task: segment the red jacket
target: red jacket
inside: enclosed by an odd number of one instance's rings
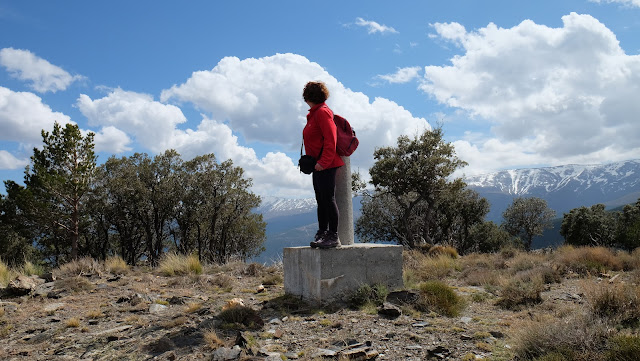
[[[336,126],[333,120],[333,111],[324,103],[320,103],[312,107],[307,115],[307,123],[303,131],[303,136],[305,148],[305,153],[314,157],[317,159],[322,149],[322,153],[318,163],[322,168],[327,169],[343,166],[344,164],[341,158],[336,152],[337,131]]]

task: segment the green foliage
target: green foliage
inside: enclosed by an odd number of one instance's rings
[[[458,316],[465,306],[464,300],[459,296],[455,292],[451,287],[439,281],[430,281],[420,284],[418,287],[420,294],[416,307],[419,311],[424,312],[433,311],[449,317],[454,317]]]
[[[561,227],[560,233],[565,239],[565,243],[578,246],[609,246],[613,245],[615,237],[616,225],[615,213],[606,212],[604,204],[596,204],[589,208],[583,207],[572,209],[569,213],[564,215]]]
[[[640,246],[640,198],[634,205],[626,205],[619,216],[618,220],[616,236],[616,243],[623,248],[630,251]]]
[[[482,253],[488,253],[497,252],[504,248],[514,244],[514,240],[512,236],[502,228],[491,221],[486,221],[481,223],[476,224],[471,228],[469,238],[473,240],[472,245],[467,251],[470,251]]]
[[[86,226],[87,218],[85,207],[91,188],[97,158],[94,153],[93,132],[83,136],[78,126],[73,124],[67,124],[63,127],[55,122],[52,133],[42,130],[43,145],[42,150],[35,148],[31,161],[25,172],[25,186],[33,197],[26,210],[40,235],[37,239],[44,251],[55,257],[69,257],[74,260],[78,255],[80,236]]]
[[[606,361],[627,361],[638,360],[640,353],[640,335],[617,335],[610,340],[610,347],[606,355]]]
[[[366,284],[362,284],[349,298],[349,302],[352,307],[358,308],[364,306],[368,304],[372,304],[376,306],[379,306],[383,304],[389,292],[386,286],[379,284],[372,285]]]
[[[375,188],[373,193],[365,193],[362,202],[362,214],[357,221],[355,230],[359,237],[366,241],[390,241],[411,248],[417,248],[424,244],[442,243],[456,247],[460,251],[465,251],[470,248],[471,241],[469,237],[471,227],[482,220],[488,212],[488,202],[473,191],[465,189],[466,185],[461,179],[451,179],[451,174],[467,164],[456,157],[453,146],[443,140],[443,133],[441,127],[424,133],[411,139],[406,136],[399,136],[396,147],[379,148],[374,152],[375,164],[369,171],[372,183]]]
[[[542,235],[543,231],[551,226],[551,222],[555,216],[555,211],[549,208],[545,200],[535,197],[514,199],[512,203],[503,213],[504,222],[503,227],[508,233],[521,239],[525,250],[530,250],[533,237],[538,235]]]

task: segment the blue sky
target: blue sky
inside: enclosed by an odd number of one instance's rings
[[[95,132],[99,161],[143,151],[152,155],[174,148],[186,159],[212,152],[221,160],[231,159],[253,179],[256,194],[304,198],[312,195],[310,179],[295,168],[307,107],[300,98],[303,85],[310,80],[324,80],[332,94],[327,104],[351,121],[362,144],[351,158],[352,168],[366,175],[375,147],[394,145],[399,134],[413,135],[441,123],[447,140],[455,144],[457,155],[470,164],[459,175],[485,173],[501,169],[568,164],[594,164],[640,158],[640,90],[640,0],[486,1],[326,1],[319,5],[296,1],[247,1],[225,2],[201,1],[65,1],[0,1],[0,179],[21,181],[33,147],[41,144],[40,130],[51,130],[54,122],[78,124],[82,130]]]

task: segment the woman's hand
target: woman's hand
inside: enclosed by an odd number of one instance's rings
[[[315,171],[321,171],[325,169],[317,163],[316,163],[315,167]]]

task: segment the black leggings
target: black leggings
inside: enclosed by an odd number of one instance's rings
[[[335,197],[336,174],[337,168],[332,168],[321,171],[314,171],[312,174],[313,185],[317,203],[317,214],[319,230],[328,230],[332,232],[337,232],[339,213]]]

